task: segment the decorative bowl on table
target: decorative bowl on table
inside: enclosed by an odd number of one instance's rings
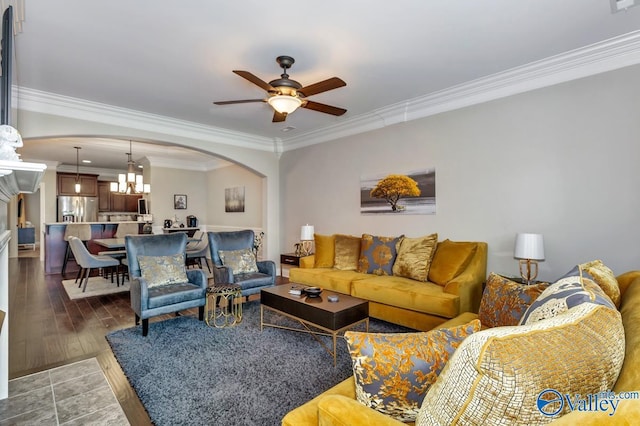
[[[322,289],[318,287],[307,287],[304,289],[304,293],[309,297],[319,297],[322,292]]]

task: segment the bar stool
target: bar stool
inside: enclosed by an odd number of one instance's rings
[[[127,235],[135,235],[139,234],[139,223],[119,223],[115,234],[115,238],[123,238]]]
[[[87,241],[91,240],[91,225],[84,223],[68,223],[65,229],[64,238],[67,244],[61,273],[64,277],[66,270],[66,268],[70,254],[72,253],[69,245],[69,241],[70,237],[76,237],[80,239],[86,246]]]

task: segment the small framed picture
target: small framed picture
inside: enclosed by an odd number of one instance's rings
[[[187,195],[183,194],[174,194],[174,209],[187,209]]]

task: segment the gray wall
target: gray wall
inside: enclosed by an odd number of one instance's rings
[[[221,229],[228,228],[232,230],[239,228],[263,228],[263,178],[249,170],[236,165],[211,170],[207,175],[208,189],[208,201],[209,223]],[[225,212],[225,188],[244,187],[245,191],[245,212]]]
[[[640,66],[635,66],[410,122],[398,124],[375,131],[284,153],[281,162],[281,222],[283,251],[298,241],[301,224],[314,224],[317,233],[328,234],[337,233],[417,236],[437,232],[442,239],[487,241],[489,245],[489,271],[512,274],[517,272],[517,262],[513,258],[513,245],[516,232],[541,232],[545,239],[546,261],[541,263],[541,278],[552,279],[565,272],[577,263],[600,258],[617,273],[640,268],[640,122],[637,115],[640,98]],[[359,181],[361,175],[414,170],[427,167],[436,167],[437,214],[420,216],[364,216],[359,213]]]
[[[154,220],[154,226],[159,233],[165,219],[173,219],[175,215],[180,222],[186,224],[186,216],[193,215],[197,217],[201,226],[207,223],[207,196],[206,172],[151,166],[150,173],[151,192],[148,197],[150,201],[150,210]],[[182,194],[187,195],[187,209],[174,210],[174,194]]]

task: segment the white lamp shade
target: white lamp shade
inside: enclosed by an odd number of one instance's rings
[[[80,193],[81,191],[81,185],[80,183],[76,183],[75,186],[75,193]]]
[[[545,259],[544,250],[543,234],[523,233],[518,233],[516,237],[514,253],[514,257],[518,259],[543,260]]]
[[[151,191],[151,185],[149,184],[144,184],[143,187],[143,192],[146,193],[150,193]]]
[[[118,190],[118,182],[110,182],[110,191],[113,192],[117,192]]]
[[[308,224],[301,227],[301,235],[300,240],[303,241],[307,241],[314,240],[314,226],[312,225],[308,225]]]
[[[277,112],[289,114],[296,110],[303,103],[300,99],[294,96],[284,95],[277,95],[269,98],[267,101]]]

